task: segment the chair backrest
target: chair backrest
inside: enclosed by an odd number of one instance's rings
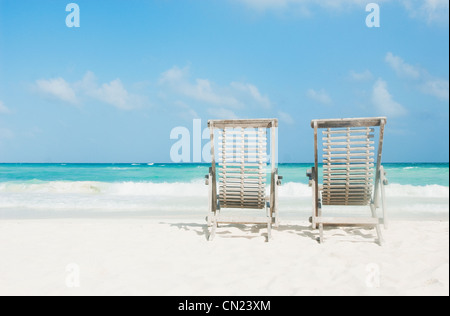
[[[266,198],[267,158],[268,131],[277,127],[277,119],[263,120],[212,120],[208,122],[211,132],[211,147],[213,175],[215,184],[216,166],[216,162],[218,162],[219,198],[221,208],[243,208],[260,209],[265,208]],[[219,129],[218,138],[217,156],[215,153],[214,135],[214,129]],[[272,133],[271,140],[271,152],[274,153],[275,139]],[[272,170],[275,170],[275,159],[271,159]],[[216,192],[216,188],[213,188],[213,192]]]
[[[368,205],[372,203],[378,187],[384,129],[386,118],[376,118],[343,119],[335,120],[312,120],[312,126],[315,130],[315,157],[316,171],[318,166],[318,140],[317,130],[322,129],[323,152],[322,156],[323,168],[323,182],[322,205]],[[378,145],[378,152],[375,156],[375,126],[380,126]]]

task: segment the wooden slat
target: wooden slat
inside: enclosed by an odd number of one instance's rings
[[[248,202],[255,203],[259,201],[264,201],[266,197],[265,196],[265,195],[258,192],[248,193],[244,195],[242,195],[237,192],[225,192],[220,194],[220,200],[227,201],[232,201],[236,202],[237,201],[244,202],[244,201]]]
[[[219,165],[220,167],[224,166],[222,167],[259,167],[263,165],[264,164],[256,163],[248,163],[250,162],[242,163],[238,163],[234,162],[232,163],[220,162]]]
[[[266,178],[266,173],[264,172],[248,172],[248,171],[245,173],[234,173],[230,172],[224,173],[220,172],[220,174],[221,178],[228,179],[240,178],[241,179],[251,179]]]
[[[249,190],[253,189],[263,192],[263,191],[261,187],[263,187],[259,184],[252,185],[246,184],[244,188],[241,183],[227,183],[225,186],[222,182],[219,189],[219,192],[222,188],[226,188],[223,190],[237,189],[241,191]],[[265,182],[264,185],[265,187]]]
[[[364,147],[352,147],[348,148],[348,147],[328,148],[323,148],[323,151],[330,152],[336,152],[347,151],[349,150],[353,152],[360,151],[373,151],[375,148],[372,146],[368,146]]]
[[[323,195],[331,195],[350,194],[349,192],[344,189],[330,189],[323,190]],[[364,195],[371,194],[372,190],[371,188],[369,189],[352,189],[352,194],[360,194]]]
[[[336,206],[366,206],[370,205],[370,202],[363,202],[359,203],[349,202],[345,202],[341,203],[337,202],[333,202],[328,204],[324,203],[323,204],[323,205]]]
[[[374,144],[374,141],[353,141],[349,142],[323,142],[323,146],[325,147],[338,146],[343,146],[362,145],[370,145]]]
[[[344,205],[346,204],[351,205],[349,204],[356,206],[356,205],[363,206],[370,204],[371,199],[366,197],[365,197],[357,199],[358,198],[350,198],[346,199],[342,198],[343,199],[323,199],[322,202],[325,205]]]
[[[239,202],[239,201],[243,202],[243,201],[255,203],[260,201],[264,201],[265,200],[265,196],[255,195],[243,195],[229,194],[225,194],[220,196],[220,199],[224,201],[229,201],[227,202],[234,201]]]
[[[324,185],[328,184],[332,184],[351,183],[362,183],[367,184],[368,181],[372,182],[370,178],[326,178],[328,179],[324,179]]]
[[[366,199],[366,198],[369,194],[369,192],[363,193],[354,193],[350,194],[349,192],[335,192],[332,194],[330,194],[326,192],[325,191],[322,195],[323,198],[326,199],[335,199],[337,200],[342,199],[346,199],[350,198],[355,199]]]
[[[361,129],[355,128],[357,129],[349,129],[351,130],[345,129],[340,129],[324,130],[323,129],[322,134],[327,135],[344,134],[353,133],[372,133],[376,130],[373,128],[367,128]]]
[[[370,179],[373,177],[373,173],[358,174],[354,175],[350,175],[346,173],[342,173],[344,174],[336,174],[332,175],[328,174],[324,174],[323,177],[327,179],[344,179],[351,178],[349,179],[366,178]]]
[[[333,158],[346,157],[370,157],[374,156],[374,152],[358,153],[348,152],[350,153],[340,154],[324,154],[323,157],[329,159]]]
[[[331,184],[324,184],[323,187],[324,190],[329,187],[330,188],[336,188],[345,187],[347,186],[351,188],[361,188],[372,187],[372,184],[348,184],[350,185],[340,184],[333,183]]]
[[[352,168],[333,168],[331,165],[330,168],[327,168],[323,170],[324,175],[331,174],[346,174],[350,175],[355,174],[362,174],[373,173],[374,171],[373,167],[361,168],[356,169]]]
[[[227,208],[231,209],[233,208],[238,209],[242,208],[249,209],[260,210],[264,208],[264,206],[254,205],[246,205],[242,206],[238,205],[232,205],[224,204],[220,206],[223,208]]]
[[[244,128],[265,128],[278,127],[278,119],[251,119],[247,120],[208,120],[208,127],[221,128],[231,128],[235,127]]]
[[[261,186],[265,184],[266,182],[266,177],[230,177],[226,178],[220,179],[220,183],[224,186],[229,185],[233,185],[237,184],[242,185],[242,184],[255,186],[256,185]]]
[[[322,140],[325,140],[329,142],[332,142],[336,140],[350,140],[365,139],[369,140],[369,139],[374,137],[373,133],[368,135],[357,135],[341,136],[329,137],[331,136],[325,137],[323,137]]]
[[[222,191],[230,191],[243,192],[253,192],[251,191],[260,192],[265,192],[265,183],[261,183],[256,185],[247,183],[229,183],[230,185],[229,186],[225,185],[221,185],[219,190]]]
[[[323,202],[323,205],[336,206],[366,206],[370,204],[370,201],[368,200],[366,201],[335,201]]]
[[[236,201],[224,200],[221,199],[219,200],[222,205],[227,205],[232,207],[233,208],[244,208],[251,207],[256,209],[259,208],[263,208],[265,203],[265,201],[255,201],[253,202],[249,200],[240,200]]]
[[[219,137],[228,136],[233,136],[240,137],[243,135],[263,137],[267,137],[267,133],[265,129],[260,130],[248,129],[227,129],[225,130],[219,130]]]
[[[262,136],[256,135],[258,136],[242,135],[239,136],[235,135],[223,135],[225,136],[220,136],[218,137],[219,141],[223,141],[223,140],[227,141],[242,142],[260,142],[265,141],[267,140],[266,136]]]
[[[373,158],[361,159],[356,158],[352,159],[328,159],[330,158],[322,160],[324,161],[322,162],[326,164],[341,163],[348,163],[350,164],[355,163],[374,162],[374,160]]]
[[[317,128],[330,128],[353,127],[365,127],[380,126],[382,121],[387,121],[386,117],[376,117],[374,118],[354,118],[332,119],[320,119],[311,121],[311,127],[314,128],[314,123],[317,123]]]
[[[222,146],[221,150],[219,152],[223,153],[221,154],[228,153],[246,154],[249,153],[257,153],[261,155],[266,154],[267,151],[265,145],[263,146],[244,146],[246,147],[238,146]]]
[[[236,194],[244,195],[248,193],[249,195],[254,194],[255,192],[259,194],[265,194],[265,190],[264,188],[263,190],[261,186],[256,187],[250,186],[244,186],[240,185],[242,186],[228,186],[230,187],[225,186],[221,186],[219,190],[220,192]]]
[[[244,183],[250,185],[257,185],[261,186],[265,183],[266,179],[265,177],[258,178],[254,178],[246,177],[244,178],[221,178],[219,181],[225,185],[231,185],[240,184]]]

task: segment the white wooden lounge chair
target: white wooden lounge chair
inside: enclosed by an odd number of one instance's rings
[[[310,125],[314,130],[314,150],[315,160],[314,167],[306,173],[310,180],[310,184],[313,189],[313,214],[311,220],[313,229],[319,227],[321,244],[323,241],[323,225],[352,226],[362,226],[375,227],[379,243],[383,244],[383,240],[379,224],[387,225],[384,187],[387,183],[386,174],[381,164],[384,130],[386,122],[386,117],[377,117],[375,118],[363,118],[341,119],[313,120]],[[338,206],[370,206],[372,217],[323,217],[321,207],[329,205]],[[319,161],[318,138],[319,129],[322,130],[323,150],[322,160],[323,164],[323,185],[319,185]],[[376,210],[380,207],[380,196],[383,213],[383,218],[378,218]],[[376,128],[378,131],[378,142],[376,150],[374,141]],[[375,159],[375,149],[377,154]]]
[[[277,188],[281,183],[282,177],[278,176],[276,157],[276,130],[279,122],[275,119],[255,119],[253,120],[211,120],[207,122],[210,129],[212,165],[205,181],[209,186],[209,213],[207,217],[208,226],[212,228],[210,230],[209,241],[214,238],[218,224],[230,224],[234,223],[247,224],[267,224],[268,239],[271,238],[272,223],[278,224]],[[244,209],[265,210],[265,214],[261,216],[228,216],[220,214],[222,209]],[[267,147],[269,130],[270,132],[270,154],[271,176],[270,197],[266,197],[267,159]],[[218,146],[216,154],[215,139],[215,130],[218,130]],[[244,214],[243,210],[239,210],[239,214]],[[218,168],[215,166],[218,161]]]

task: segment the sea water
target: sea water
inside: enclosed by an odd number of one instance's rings
[[[205,176],[208,172],[209,164],[142,164],[0,164],[0,218],[24,218],[145,216],[172,217],[189,216],[195,218],[204,218],[208,209],[208,188],[205,184]],[[389,183],[386,189],[386,199],[387,213],[390,218],[429,219],[449,219],[449,163],[398,163],[384,165]],[[306,219],[311,215],[312,190],[308,185],[307,170],[312,164],[279,164],[279,174],[283,176],[283,183],[279,190],[279,212],[281,218],[298,219]]]

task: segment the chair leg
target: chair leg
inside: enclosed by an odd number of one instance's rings
[[[270,203],[271,202],[266,202],[266,215],[268,219],[267,228],[267,237],[268,235],[267,241],[269,241],[272,237],[272,226],[273,216],[275,216],[275,225],[277,228],[277,215],[274,207],[274,211],[272,214],[272,209]]]
[[[319,242],[321,245],[324,241],[323,234],[323,223],[320,223],[319,226]]]
[[[378,241],[381,247],[384,244],[384,240],[381,232],[380,225],[378,224],[375,226],[378,237]]]
[[[375,227],[377,234],[379,243],[381,246],[384,242],[381,231],[379,222],[378,224],[375,225]],[[371,204],[370,205],[371,210],[373,218],[378,218],[376,212],[376,207],[373,203]]]
[[[388,222],[386,209],[385,200],[385,187],[383,183],[381,185],[381,199],[383,215],[383,223],[384,229],[387,229],[388,227]]]
[[[214,238],[216,233],[217,225],[217,221],[214,220],[212,224],[211,231],[210,229],[210,234],[208,238],[208,241],[212,241]]]
[[[275,228],[278,228],[279,226],[279,218],[278,211],[276,208],[275,211],[274,216],[275,216],[274,220],[274,224]]]

